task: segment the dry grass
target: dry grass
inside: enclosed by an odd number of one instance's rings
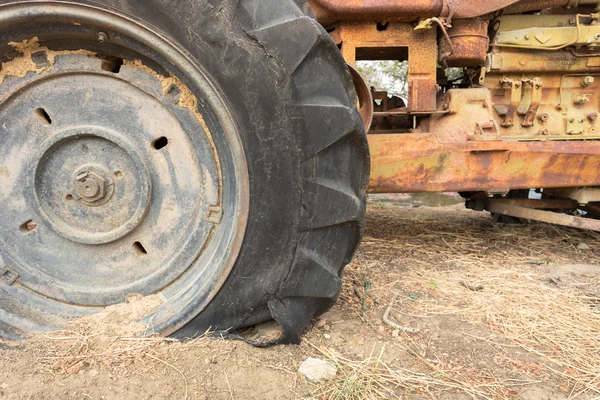
[[[54,374],[75,375],[94,369],[126,370],[132,366],[144,365],[146,370],[150,369],[157,365],[161,365],[171,369],[180,376],[184,388],[183,399],[188,399],[188,379],[182,370],[166,360],[177,359],[177,352],[187,351],[196,346],[206,341],[206,335],[184,343],[177,340],[157,336],[145,337],[127,337],[107,335],[103,329],[84,320],[74,320],[71,324],[71,329],[47,333],[34,338],[29,345],[36,349],[38,356],[35,363],[41,372]]]
[[[38,364],[43,371],[67,374],[76,374],[91,367],[112,368],[133,363],[140,359],[153,354],[156,348],[172,340],[158,337],[135,338],[109,337],[95,334],[91,328],[82,324],[77,324],[72,330],[58,331],[45,334],[33,339],[31,345],[37,347],[39,356]]]
[[[367,303],[372,311],[371,320],[381,314],[395,294],[402,300],[393,305],[392,313],[401,324],[416,327],[428,319],[452,315],[470,325],[484,327],[486,334],[475,339],[488,343],[501,350],[520,348],[540,361],[531,364],[568,383],[559,387],[570,399],[584,395],[600,397],[600,318],[598,289],[600,266],[595,274],[579,276],[576,284],[548,279],[548,272],[555,265],[574,262],[597,263],[598,234],[538,224],[518,226],[492,224],[486,215],[457,211],[454,218],[447,218],[448,209],[436,210],[414,218],[409,210],[391,207],[384,210],[371,208],[368,232],[362,246],[364,257],[358,256],[349,270],[350,278],[345,287],[345,299],[350,300],[352,289],[368,279],[375,284]],[[539,382],[540,370],[532,372],[530,380],[500,379],[487,370],[474,374],[462,373],[465,366],[426,359],[413,350],[428,346],[418,335],[401,334],[400,345],[413,352],[423,368],[405,370],[386,365],[380,358],[371,356],[367,360],[351,361],[332,354],[325,349],[319,349],[339,365],[343,378],[321,391],[322,398],[337,399],[382,398],[403,392],[420,393],[435,399],[442,391],[462,392],[476,398],[508,398],[514,395],[513,387]],[[592,249],[583,253],[576,248],[582,242],[587,243]]]
[[[600,313],[589,305],[587,296],[581,296],[575,289],[553,287],[535,271],[522,266],[517,269],[504,269],[494,266],[486,269],[479,267],[457,270],[431,271],[424,277],[412,275],[398,283],[400,291],[406,292],[420,286],[435,284],[432,288],[433,294],[424,300],[405,301],[395,307],[399,312],[419,318],[429,318],[444,314],[454,314],[467,321],[488,325],[494,333],[482,339],[503,347],[507,340],[546,360],[545,367],[571,381],[570,395],[574,397],[587,391],[600,395]],[[466,280],[485,287],[480,291],[470,291],[460,284]]]
[[[419,394],[436,400],[442,392],[449,391],[463,393],[475,399],[486,399],[507,398],[508,387],[538,383],[538,381],[485,379],[475,382],[469,382],[454,371],[441,369],[433,365],[429,364],[433,371],[421,372],[389,365],[381,359],[386,347],[382,346],[376,355],[374,349],[366,359],[357,361],[346,358],[324,348],[318,348],[310,344],[324,356],[335,363],[341,376],[334,383],[321,386],[316,395],[317,398],[336,400],[354,400],[395,398],[401,395]]]
[[[521,386],[544,383],[547,378],[559,386],[568,398],[600,398],[600,295],[598,291],[600,274],[578,274],[575,280],[552,278],[550,272],[564,264],[575,263],[598,264],[600,251],[600,234],[540,225],[508,226],[492,224],[487,215],[449,209],[422,209],[418,212],[392,207],[377,209],[371,207],[362,251],[348,268],[341,298],[342,308],[354,310],[356,316],[364,321],[364,329],[382,337],[367,357],[353,357],[313,343],[313,331],[303,347],[304,356],[327,358],[338,366],[339,379],[312,387],[313,397],[321,399],[367,399],[396,398],[401,396],[436,399],[448,394],[450,398],[499,399],[514,398]],[[37,349],[36,366],[48,373],[74,375],[93,368],[126,369],[136,365],[152,368],[158,365],[173,370],[180,378],[188,398],[188,372],[176,362],[179,352],[190,351],[192,346],[208,347],[207,354],[215,351],[207,338],[182,344],[161,338],[133,338],[122,335],[106,335],[96,326],[78,320],[68,331],[49,333],[29,344]],[[403,326],[419,328],[428,326],[428,322],[450,317],[464,322],[464,336],[472,336],[475,328],[477,341],[491,346],[506,358],[520,362],[514,355],[516,349],[534,359],[520,375],[496,374],[490,369],[475,370],[458,362],[450,362],[439,353],[444,349],[432,350],[427,328],[416,334],[397,332],[398,338],[390,340],[391,329],[382,334],[372,323],[381,317],[395,296],[399,299],[392,305],[390,317]],[[392,345],[402,349],[414,360],[410,365],[384,358]],[[366,280],[374,283],[365,300],[367,312],[362,314],[361,287]],[[233,399],[236,394],[235,383],[225,371],[226,394]],[[292,367],[269,366],[297,378]],[[581,251],[576,247],[583,242],[590,246],[591,250]]]

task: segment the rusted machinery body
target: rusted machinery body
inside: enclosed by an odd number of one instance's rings
[[[600,107],[600,42],[599,1],[556,0],[534,1],[505,0],[492,2],[439,0],[405,1],[398,0],[312,0],[311,4],[350,65],[362,60],[408,60],[408,100],[406,106],[374,111],[369,134],[372,162],[370,193],[457,191],[479,196],[504,195],[515,189],[586,188],[600,185],[600,136],[598,114]],[[447,80],[443,72],[449,67],[463,68],[464,78],[453,82]],[[363,114],[371,112],[363,106],[372,102],[359,87]]]

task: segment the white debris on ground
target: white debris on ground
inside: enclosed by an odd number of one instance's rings
[[[309,357],[302,363],[298,371],[312,381],[317,381],[334,379],[337,374],[337,367],[333,363],[319,359]]]

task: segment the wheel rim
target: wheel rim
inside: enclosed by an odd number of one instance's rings
[[[5,283],[0,285],[0,296],[58,317],[72,317],[98,311],[101,307],[125,301],[130,294],[159,294],[164,304],[144,319],[153,322],[151,332],[172,333],[196,316],[212,299],[228,275],[239,252],[247,220],[248,194],[246,166],[236,127],[220,95],[204,72],[163,36],[130,19],[95,8],[63,3],[30,3],[0,7],[1,43],[13,42],[0,53],[7,60],[0,76],[0,120],[8,122],[1,132],[4,143],[0,156],[6,163],[0,166],[0,200],[6,205],[0,212],[0,261]],[[53,328],[48,322],[7,306],[8,316],[0,316],[0,321],[27,333]]]

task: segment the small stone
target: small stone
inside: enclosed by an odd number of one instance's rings
[[[324,330],[328,332],[331,331],[331,326],[329,325],[325,325],[324,328]]]
[[[399,337],[399,330],[394,330],[392,333],[392,337],[397,338]]]
[[[378,331],[381,333],[385,332],[385,327],[381,325],[378,327]]]
[[[578,250],[588,250],[590,249],[589,245],[588,245],[585,243],[580,243],[577,247]]]
[[[89,371],[88,374],[93,377],[98,376],[99,372],[97,369],[93,369]]]
[[[333,363],[319,359],[309,357],[302,363],[298,371],[312,381],[329,380],[335,378],[337,374],[337,367]]]
[[[328,321],[324,318],[317,320],[316,328],[322,328],[326,326],[327,322]]]
[[[323,335],[325,339],[329,340],[329,338],[330,340],[332,336],[331,335],[326,333],[326,334]]]
[[[4,390],[8,389],[9,387],[10,386],[6,383],[2,383],[1,385],[0,383],[0,388]]]
[[[209,358],[205,358],[204,363],[207,365],[209,365],[211,362]]]
[[[383,321],[380,319],[378,319],[373,322],[374,324],[374,325],[378,326],[383,324]]]
[[[272,321],[261,324],[255,326],[253,332],[253,336],[260,341],[270,341],[278,338],[281,336],[282,332],[281,326],[275,321]]]

